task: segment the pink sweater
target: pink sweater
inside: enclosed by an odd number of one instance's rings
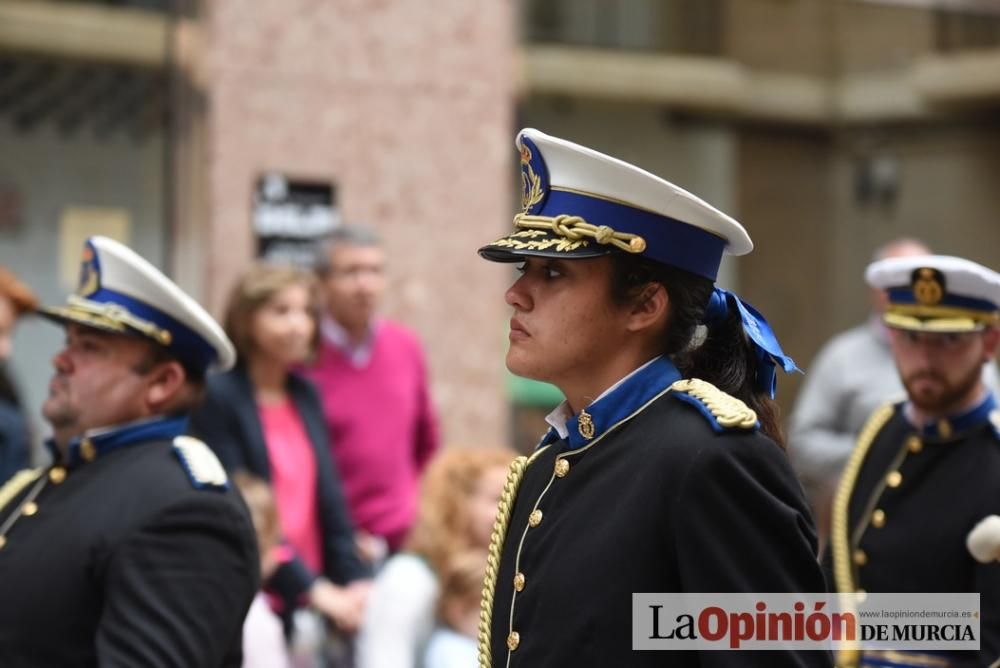
[[[387,539],[392,549],[398,549],[415,517],[419,476],[438,445],[437,422],[431,406],[424,360],[420,345],[415,335],[396,323],[380,320],[376,329],[369,362],[360,368],[352,364],[342,350],[326,340],[322,340],[316,364],[305,372],[318,388],[332,441],[331,449],[355,523],[360,528]]]

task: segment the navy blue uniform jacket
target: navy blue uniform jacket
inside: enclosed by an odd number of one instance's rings
[[[869,443],[861,438],[853,457],[862,459],[856,477],[844,476],[838,495],[848,495],[846,534],[833,537],[831,553],[842,565],[851,582],[837,581],[838,588],[850,591],[861,588],[868,592],[979,592],[981,605],[980,652],[951,652],[949,666],[989,666],[1000,657],[1000,562],[978,563],[966,548],[966,536],[982,518],[1000,513],[1000,435],[991,418],[998,406],[991,395],[972,411],[918,429],[908,422],[902,403],[876,412],[863,433],[885,421]]]
[[[667,358],[660,358],[627,379],[620,386],[567,422],[568,439],[550,433],[522,477],[503,544],[492,608],[490,655],[493,668],[557,668],[638,666],[798,668],[832,666],[832,655],[821,651],[632,651],[632,593],[826,592],[825,580],[816,556],[816,538],[811,513],[782,448],[755,428],[755,415],[740,403],[751,424],[745,428],[723,429],[703,403],[670,387],[679,376]]]
[[[71,446],[69,459],[48,469],[19,473],[1,493],[0,528],[4,536],[0,560],[0,664],[6,668],[31,668],[68,666],[112,668],[238,668],[241,664],[241,637],[244,618],[259,585],[260,562],[251,518],[238,492],[222,483],[200,484],[175,450],[172,438],[183,430],[183,419],[148,421],[101,434]],[[207,448],[197,443],[204,453],[191,471],[223,470]],[[27,484],[16,484],[20,476],[28,476]]]

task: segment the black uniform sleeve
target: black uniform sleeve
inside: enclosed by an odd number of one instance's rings
[[[682,482],[674,520],[679,529],[676,549],[681,580],[689,592],[788,592],[821,593],[826,591],[825,580],[816,557],[816,537],[813,521],[801,488],[784,454],[774,442],[758,434],[720,436],[704,446],[694,459]],[[701,665],[707,667],[756,666],[774,668],[834,665],[832,655],[821,651],[708,651],[699,653]]]
[[[248,512],[237,499],[207,490],[168,507],[107,554],[103,564],[104,606],[96,637],[98,664],[103,668],[143,666],[149,668],[212,668],[241,665],[242,624],[259,584],[259,558]]]

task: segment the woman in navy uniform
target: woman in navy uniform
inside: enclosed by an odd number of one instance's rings
[[[1000,340],[1000,274],[963,258],[931,255],[881,260],[868,266],[865,277],[871,287],[888,292],[888,306],[883,318],[889,328],[891,349],[907,396],[904,401],[883,406],[870,417],[846,466],[834,504],[831,543],[833,581],[840,592],[892,593],[979,592],[981,609],[980,652],[918,652],[882,651],[844,652],[842,666],[990,666],[1000,659],[1000,566],[989,553],[980,564],[967,547],[967,536],[983,519],[1000,513],[1000,414],[995,396],[982,382],[982,366],[995,357]]]
[[[738,222],[678,187],[626,163],[531,129],[518,135],[524,193],[513,233],[479,249],[487,260],[524,263],[505,300],[513,308],[507,366],[513,373],[555,384],[567,398],[546,420],[553,426],[532,455],[514,462],[501,503],[489,562],[480,641],[482,666],[828,666],[832,660],[827,652],[633,652],[632,593],[645,592],[825,592],[825,582],[816,558],[816,537],[807,503],[783,451],[773,397],[776,364],[794,371],[763,318],[733,294],[713,287],[723,253],[745,254],[753,245]]]
[[[80,285],[64,306],[42,308],[42,313],[66,325],[66,343],[52,361],[55,371],[42,412],[54,429],[49,445],[56,462],[48,468],[21,471],[0,489],[0,640],[0,662],[6,667],[68,666],[213,668],[240,665],[242,621],[258,587],[259,569],[255,535],[246,506],[230,486],[222,466],[204,443],[184,434],[187,412],[199,401],[208,369],[230,367],[235,357],[231,343],[207,313],[150,264],[124,246],[107,238],[95,237],[86,242]]]

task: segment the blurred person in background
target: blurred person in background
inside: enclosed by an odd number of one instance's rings
[[[486,549],[479,549],[453,555],[441,580],[437,609],[437,626],[429,638],[422,668],[467,668],[477,665],[477,644],[480,603],[487,559]]]
[[[789,455],[813,507],[822,541],[828,534],[831,502],[838,480],[860,430],[869,416],[886,401],[903,398],[904,393],[890,347],[889,332],[881,319],[888,303],[884,290],[869,288],[871,311],[867,321],[835,336],[823,346],[810,366],[789,419]],[[873,261],[897,257],[909,257],[929,254],[930,250],[923,242],[910,238],[899,238],[886,243],[874,252]],[[984,379],[993,390],[998,387],[996,364],[991,363],[983,368]]]
[[[318,355],[306,374],[318,387],[331,439],[331,452],[341,474],[354,521],[359,528],[358,543],[363,553],[373,562],[400,548],[416,514],[418,480],[425,466],[438,447],[437,419],[431,402],[425,358],[417,337],[402,325],[376,315],[385,286],[385,254],[373,229],[347,225],[337,228],[319,247],[317,268],[321,281],[324,308]]]
[[[243,621],[259,585],[259,558],[250,513],[207,444],[184,434],[188,411],[200,401],[207,373],[230,368],[236,356],[231,343],[209,314],[152,265],[124,245],[105,237],[91,237],[85,244],[78,288],[62,306],[39,307],[40,314],[65,325],[65,346],[51,359],[55,371],[42,410],[54,433],[48,444],[55,460],[52,466],[18,472],[0,491],[0,601],[0,661],[5,666],[150,666],[184,668],[239,667]]]
[[[20,399],[7,364],[12,352],[14,329],[19,318],[37,308],[37,299],[31,290],[6,268],[0,266],[0,485],[16,472],[28,466],[30,459],[30,438],[28,424],[23,412]]]
[[[191,418],[190,433],[209,442],[228,471],[246,471],[265,480],[273,488],[279,519],[288,550],[265,585],[280,597],[283,617],[290,626],[296,607],[307,604],[322,613],[347,635],[358,630],[372,573],[356,552],[353,527],[337,472],[328,454],[329,439],[320,403],[312,384],[291,370],[310,356],[315,349],[317,307],[314,277],[309,272],[292,267],[261,264],[250,269],[235,285],[226,310],[225,327],[239,355],[235,369],[210,379],[205,400]]]
[[[291,662],[281,619],[272,610],[263,591],[259,591],[253,601],[243,625],[243,668],[290,668]],[[244,471],[238,471],[232,475],[232,479],[246,502],[256,531],[260,557],[262,582],[269,580],[280,563],[276,553],[281,541],[281,531],[273,495],[265,480]]]
[[[441,578],[452,568],[452,559],[473,550],[485,550],[489,544],[499,499],[509,465],[516,453],[503,448],[454,448],[441,451],[430,463],[420,483],[420,500],[416,522],[403,550],[389,558],[376,578],[358,644],[358,668],[415,668],[420,665],[435,625]]]
[[[1000,666],[1000,569],[995,549],[985,556],[974,551],[969,535],[980,522],[1000,514],[1000,420],[998,399],[982,380],[982,367],[995,357],[1000,341],[1000,273],[958,257],[928,255],[882,259],[869,265],[864,276],[870,286],[888,294],[883,320],[889,329],[889,344],[905,394],[896,401],[885,401],[865,423],[845,467],[834,500],[828,567],[832,565],[832,582],[840,593],[978,593],[980,620],[977,651],[952,651],[945,642],[929,648],[936,651],[876,651],[865,647],[861,656],[847,650],[840,654],[841,666],[942,666],[946,668]]]
[[[675,652],[633,651],[632,592],[824,592],[826,584],[816,557],[817,542],[810,510],[787,458],[773,400],[777,368],[796,370],[763,317],[736,295],[713,285],[724,253],[742,256],[754,248],[748,234],[737,221],[673,184],[625,162],[530,128],[517,135],[523,187],[522,211],[515,216],[513,232],[478,249],[486,260],[519,263],[519,276],[503,296],[512,309],[507,366],[515,374],[555,384],[567,399],[546,418],[551,427],[531,457],[519,457],[512,466],[491,547],[484,596],[480,660],[485,665],[531,668],[538,666],[830,666],[832,657],[824,651]]]

